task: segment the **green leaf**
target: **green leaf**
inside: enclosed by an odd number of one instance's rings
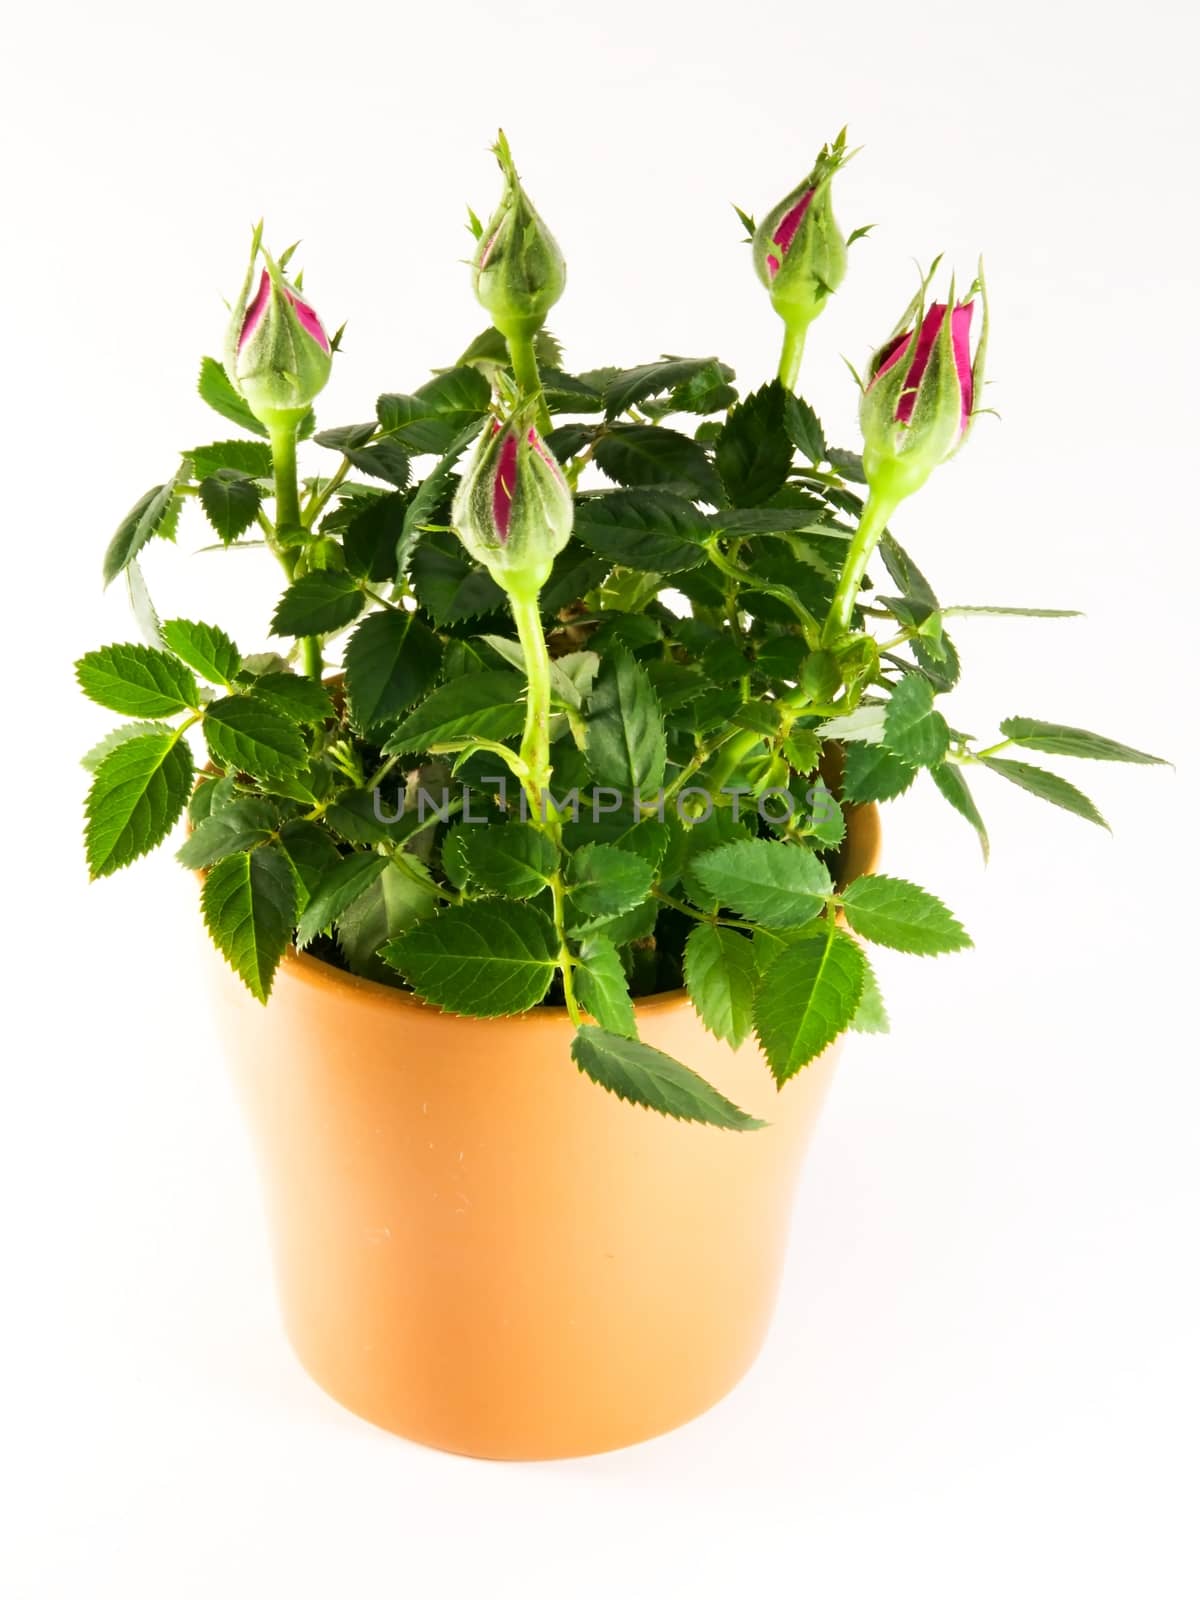
[[[287,636],[314,636],[334,632],[348,625],[362,609],[366,600],[357,580],[352,574],[327,570],[308,572],[286,590],[277,607],[272,622],[272,632]]]
[[[461,366],[439,374],[411,395],[387,394],[379,396],[377,408],[380,426],[386,435],[414,454],[442,454],[453,444],[455,435],[485,413],[491,400],[491,388],[486,378],[474,366]]]
[[[195,479],[203,481],[223,469],[231,470],[251,478],[270,478],[274,472],[270,444],[253,440],[230,440],[193,448],[184,453],[191,462]]]
[[[176,485],[178,480],[174,479],[150,489],[127,514],[110,541],[103,562],[103,580],[105,587],[125,569],[152,537],[173,538],[179,513]]]
[[[222,630],[209,624],[176,619],[162,623],[161,632],[164,644],[177,656],[209,682],[228,687],[240,668],[241,658],[238,648]]]
[[[662,784],[666,761],[666,742],[662,713],[646,672],[624,646],[614,641],[603,658],[590,701],[588,717],[587,763],[597,783],[617,788],[624,799],[632,801],[635,790],[654,794]]]
[[[844,1031],[856,1014],[865,984],[865,957],[855,941],[832,924],[791,944],[768,966],[757,995],[755,1010],[755,1030],[777,1083],[782,1084],[819,1055]]]
[[[829,447],[826,451],[825,459],[833,466],[840,476],[847,481],[862,484],[866,482],[861,455],[855,452]]]
[[[793,446],[784,427],[785,391],[777,379],[749,395],[734,408],[723,428],[716,446],[716,466],[733,507],[757,507],[772,497],[786,482],[792,464]]]
[[[324,685],[310,678],[285,671],[265,673],[253,679],[252,689],[256,698],[264,700],[290,720],[303,726],[320,727],[335,714],[334,706]]]
[[[124,571],[127,594],[132,612],[143,642],[155,649],[161,648],[163,643],[158,615],[144,579],[139,561],[135,558],[130,560]]]
[[[350,714],[355,727],[362,733],[394,722],[435,683],[441,667],[442,649],[436,635],[410,612],[388,609],[368,616],[353,632],[346,649],[344,663]]]
[[[343,533],[343,548],[347,567],[352,574],[375,583],[384,583],[397,577],[397,547],[403,532],[409,497],[401,493],[380,495],[367,500],[363,509],[358,512],[346,526]]]
[[[813,852],[800,846],[762,839],[727,842],[693,858],[689,870],[715,906],[726,906],[766,928],[797,928],[817,917],[834,888],[827,867]]]
[[[496,826],[463,826],[456,832],[470,876],[485,889],[517,899],[525,899],[542,892],[558,866],[558,856],[553,844],[546,834],[532,824],[519,822]]]
[[[971,941],[951,912],[932,894],[904,880],[882,875],[870,875],[856,879],[844,892],[842,899],[846,917],[851,927],[864,938],[890,948],[918,955],[936,955],[970,947]]]
[[[621,958],[614,943],[605,934],[594,933],[583,941],[574,975],[575,988],[580,1003],[602,1028],[621,1037],[632,1039],[637,1037],[636,1016]]]
[[[86,853],[91,878],[106,876],[162,843],[182,813],[190,791],[194,769],[190,750],[185,740],[169,730],[130,737],[111,750],[98,767],[86,801]]]
[[[470,561],[456,536],[429,532],[416,550],[411,562],[412,586],[418,600],[430,613],[438,626],[444,627],[470,617],[508,611],[504,592],[484,569]]]
[[[306,764],[308,753],[304,738],[294,723],[268,702],[248,694],[217,700],[208,706],[204,719],[204,732],[214,761],[229,772],[243,771],[268,782],[297,773]]]
[[[1089,798],[1068,781],[1051,772],[1025,763],[991,757],[980,757],[981,764],[1032,794],[1107,829],[1109,825]]]
[[[910,767],[934,767],[942,761],[949,746],[949,730],[943,715],[934,709],[934,691],[928,680],[916,672],[909,672],[894,686],[886,710],[884,725],[884,744]]]
[[[483,418],[470,423],[457,435],[434,468],[417,488],[406,510],[403,529],[397,545],[397,566],[400,576],[405,575],[427,525],[450,497],[453,481],[453,471],[456,463],[481,430]]]
[[[843,784],[843,798],[852,803],[861,804],[895,798],[912,785],[917,770],[880,744],[854,742],[847,746]]]
[[[688,937],[684,957],[684,974],[688,993],[702,1022],[710,1032],[738,1048],[750,1033],[753,1023],[753,1007],[758,978],[752,943],[737,931],[705,923],[695,925]]]
[[[874,970],[864,956],[864,985],[857,1009],[849,1024],[851,1031],[867,1034],[884,1034],[890,1032],[890,1023]]]
[[[249,850],[267,839],[276,827],[276,817],[271,807],[262,800],[252,797],[241,797],[199,822],[177,853],[177,858],[184,867],[194,870],[201,870],[234,853]]]
[[[256,522],[261,505],[261,495],[257,485],[244,474],[232,469],[220,469],[199,484],[199,498],[209,522],[225,545],[232,543]]]
[[[603,472],[615,482],[628,487],[667,487],[688,489],[713,504],[717,493],[717,479],[704,448],[685,435],[661,426],[637,424],[613,424],[596,445],[594,458]]]
[[[373,422],[325,430],[314,436],[314,443],[326,448],[337,450],[344,455],[347,461],[364,473],[402,489],[406,487],[411,475],[411,461],[407,450],[395,440],[388,438],[374,440],[377,425]]]
[[[296,884],[290,864],[280,849],[267,845],[247,853],[233,854],[217,862],[205,876],[202,892],[202,908],[206,926],[218,950],[256,998],[264,1004],[269,997],[278,965],[290,942],[296,914]]]
[[[298,926],[296,936],[297,945],[302,948],[331,926],[340,916],[382,873],[388,864],[388,858],[377,853],[355,852],[339,859],[327,869],[312,892]]]
[[[167,652],[136,644],[115,644],[86,654],[76,664],[76,675],[80,687],[89,698],[108,709],[137,717],[156,718],[199,707],[200,701],[198,685],[189,669]]]
[[[785,396],[783,418],[786,431],[793,445],[801,451],[815,467],[827,458],[827,445],[820,420],[809,403],[799,396],[787,392]]]
[[[385,943],[433,912],[436,905],[436,890],[427,870],[417,858],[406,856],[404,868],[390,861],[380,876],[373,881],[360,897],[342,911],[336,923],[337,940],[351,970],[359,975],[396,983],[396,973],[380,959],[378,952]]]
[[[200,396],[210,407],[228,420],[252,433],[266,437],[267,432],[232,385],[222,364],[211,357],[205,357],[202,362],[197,386]]]
[[[701,565],[707,558],[702,542],[710,531],[702,514],[688,500],[661,490],[616,490],[581,496],[576,503],[574,533],[582,542],[612,562],[641,571],[669,573]]]
[[[120,725],[113,729],[94,745],[80,760],[80,765],[88,772],[94,774],[106,756],[120,745],[148,734],[172,733],[173,731],[167,724],[153,721],[140,721]]]
[[[945,614],[957,616],[988,616],[1019,617],[1039,619],[1064,619],[1080,617],[1085,614],[1076,610],[998,606],[954,606],[945,608]]]
[[[548,989],[557,965],[557,940],[552,922],[541,912],[523,902],[484,900],[447,908],[432,919],[419,923],[383,947],[381,956],[403,974],[420,997],[449,1011],[468,1016],[496,1016],[520,1013],[539,1003]]]
[[[979,839],[985,862],[989,859],[990,844],[985,824],[960,767],[948,762],[930,769],[930,775],[939,791],[952,807],[974,828]]]
[[[341,858],[337,846],[326,828],[306,819],[294,819],[284,825],[280,833],[280,847],[293,869],[297,884],[297,914],[302,913],[324,874]]]
[[[603,409],[603,399],[600,392],[578,378],[554,368],[542,367],[540,373],[547,409],[553,413],[571,413],[575,414],[597,412]]]
[[[696,358],[663,357],[661,360],[618,372],[610,380],[604,389],[604,403],[608,417],[615,417],[648,397],[673,391],[700,373],[708,374],[717,368],[723,382],[733,375],[731,369],[724,367],[714,357]]]
[[[1011,717],[1001,723],[1001,732],[1016,745],[1046,753],[1089,759],[1142,764],[1167,764],[1162,759],[1100,735],[1076,728],[1024,717]]]
[[[568,914],[571,927],[577,931],[631,910],[648,898],[654,875],[654,867],[642,856],[607,843],[590,843],[575,852],[569,861],[567,878]]]
[[[629,1103],[644,1106],[679,1120],[744,1131],[760,1128],[766,1124],[739,1109],[696,1073],[666,1054],[646,1044],[591,1025],[579,1027],[572,1045],[572,1057],[581,1071],[606,1090]]]
[[[526,683],[518,674],[505,671],[476,672],[452,681],[438,688],[397,727],[383,747],[384,754],[419,753],[441,743],[467,737],[500,741],[520,731],[524,721],[523,697]]]

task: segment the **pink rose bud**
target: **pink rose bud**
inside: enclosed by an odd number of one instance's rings
[[[847,264],[847,245],[833,217],[830,191],[833,177],[848,159],[845,128],[833,142],[822,149],[806,179],[772,209],[754,231],[752,242],[754,264],[761,282],[769,291],[776,310],[789,326],[804,327],[823,311],[827,298],[843,282]]]
[[[329,378],[333,348],[318,315],[286,279],[282,269],[261,247],[261,229],[256,229],[246,280],[231,319],[226,340],[226,369],[229,377],[257,418],[269,427],[302,418]],[[265,263],[255,289],[255,271],[260,253]]]
[[[965,300],[956,300],[952,283],[949,300],[926,306],[925,295],[937,265],[936,261],[890,339],[872,357],[859,409],[864,439],[863,466],[869,482],[903,496],[918,489],[936,466],[953,454],[966,437],[982,386],[987,324],[987,304],[982,272]],[[971,334],[977,294],[983,311],[978,347],[971,357]]]
[[[500,132],[494,150],[506,182],[498,208],[481,232],[472,266],[475,295],[505,339],[532,337],[543,325],[550,309],[562,295],[566,280],[565,264],[559,246],[530,201],[520,181],[504,131]]]
[[[555,557],[569,540],[573,524],[573,499],[560,466],[532,424],[533,406],[526,403],[502,425],[495,423],[485,434],[454,498],[452,525],[470,555],[487,568],[499,584],[512,594],[535,595],[547,579]]]

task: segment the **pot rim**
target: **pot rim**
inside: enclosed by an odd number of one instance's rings
[[[561,1025],[567,1014],[565,1007],[538,1005],[523,1013],[488,1018],[466,1017],[429,1003],[409,991],[346,971],[296,948],[294,944],[288,946],[279,970],[315,988],[372,996],[380,1001],[442,1015],[460,1022],[485,1021],[510,1025]],[[864,836],[858,841],[865,861],[860,875],[874,872],[879,856],[881,831],[877,804],[847,805],[847,843],[853,826],[861,829]],[[679,1010],[692,1004],[685,987],[634,999],[634,1011],[638,1015]],[[839,875],[839,888],[844,886],[845,879]]]

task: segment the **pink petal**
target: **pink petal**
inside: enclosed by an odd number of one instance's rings
[[[516,476],[517,452],[518,447],[516,435],[510,431],[503,441],[493,487],[493,515],[501,544],[506,543],[509,533]]]
[[[238,349],[241,349],[264,314],[270,295],[270,274],[264,269],[258,290],[246,313],[238,340]]]
[[[968,302],[954,308],[951,317],[951,335],[955,361],[962,398],[962,430],[967,427],[973,407],[973,376],[971,368],[970,331],[974,302]]]
[[[780,262],[778,258],[772,254],[768,254],[766,260],[769,276],[773,279],[779,270]]]
[[[781,255],[787,254],[814,195],[815,190],[809,190],[800,199],[784,216],[772,237],[774,243],[780,246]]]
[[[528,441],[531,446],[552,470],[559,479],[565,481],[559,463],[549,451],[535,429],[531,427],[528,432]]]
[[[917,337],[913,358],[897,405],[896,420],[908,423],[912,417],[918,390],[928,364],[947,309],[944,304],[935,304],[927,311]]]
[[[878,363],[874,374],[867,385],[869,389],[891,368],[899,362],[910,345],[912,333],[901,333],[886,344],[878,354]]]
[[[290,289],[285,289],[289,301],[295,310],[297,318],[301,325],[326,353],[330,350],[330,343],[315,311]]]

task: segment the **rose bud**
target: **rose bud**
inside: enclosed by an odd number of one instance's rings
[[[317,314],[285,279],[283,271],[265,251],[261,252],[266,263],[251,299],[256,261],[261,248],[259,233],[256,229],[249,271],[229,326],[226,344],[226,369],[229,377],[256,417],[269,428],[299,421],[327,382],[332,364],[332,346]]]
[[[537,593],[548,578],[555,557],[569,541],[573,523],[573,498],[561,469],[532,424],[532,405],[526,403],[503,426],[495,422],[481,442],[454,498],[451,523],[469,554],[487,568],[496,581],[512,595],[527,598]]]
[[[948,301],[926,306],[925,295],[937,266],[936,261],[891,337],[872,357],[860,406],[864,471],[872,488],[893,499],[912,493],[922,485],[933,469],[957,450],[967,435],[982,385],[987,326],[987,300],[981,271],[966,300],[957,301],[952,283]],[[977,349],[972,360],[971,331],[977,294],[984,314]]]
[[[509,340],[529,340],[543,325],[550,309],[562,295],[566,279],[565,262],[556,241],[532,205],[519,180],[506,137],[501,130],[494,150],[506,182],[498,209],[481,233],[472,265],[474,292],[496,327]]]
[[[845,278],[848,248],[832,214],[831,179],[850,157],[845,148],[845,129],[836,140],[822,149],[807,177],[766,216],[753,233],[752,248],[755,268],[795,343],[802,348],[803,334]],[[799,365],[799,348],[793,360],[786,349],[780,377],[792,387]]]

